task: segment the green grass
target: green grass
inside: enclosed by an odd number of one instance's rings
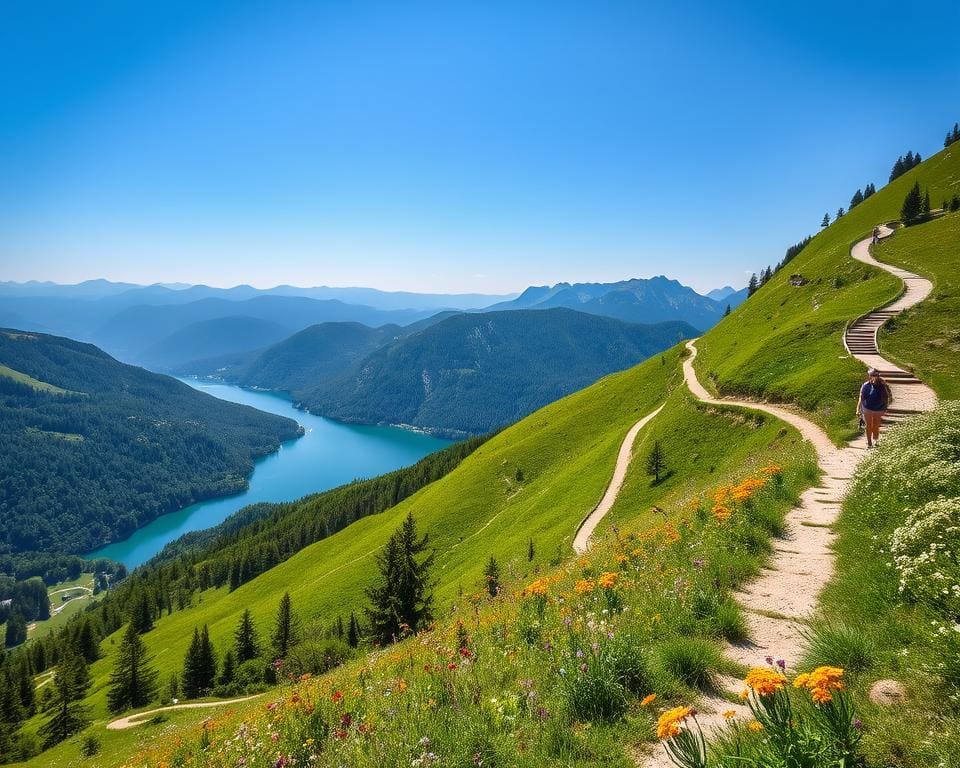
[[[943,150],[881,190],[817,235],[812,242],[765,286],[711,330],[698,342],[699,353],[696,364],[702,381],[711,383],[719,393],[737,393],[794,404],[810,414],[838,444],[854,434],[853,403],[863,371],[861,364],[846,355],[841,335],[848,321],[897,297],[903,284],[893,276],[849,259],[850,245],[869,234],[876,224],[897,218],[906,192],[918,180],[935,201],[955,193],[960,176],[960,144]],[[788,278],[796,272],[810,281],[802,287],[791,286]],[[909,359],[913,355],[908,347],[899,351]],[[772,263],[779,255],[771,254]]]
[[[461,591],[472,593],[481,584],[483,567],[493,554],[506,571],[521,572],[569,557],[576,525],[601,497],[610,478],[620,443],[632,423],[656,408],[681,381],[681,346],[627,371],[609,376],[587,388],[540,410],[485,443],[448,475],[388,511],[362,519],[340,532],[309,547],[231,593],[226,587],[202,592],[191,607],[162,618],[144,638],[163,682],[180,670],[194,626],[207,623],[215,646],[223,651],[231,641],[237,620],[244,609],[249,608],[262,636],[268,635],[280,596],[289,590],[295,609],[308,625],[327,626],[339,615],[348,618],[351,609],[360,613],[366,604],[364,590],[373,577],[375,554],[409,511],[437,551],[435,564],[437,611],[441,616]],[[88,700],[98,718],[106,713],[106,689],[120,633],[103,640],[104,657],[91,666],[92,687]],[[525,560],[528,539],[533,538],[537,554],[532,566]],[[521,468],[524,480],[516,482],[516,469]]]
[[[73,392],[39,380],[1,364],[0,365],[0,376],[8,378],[42,392],[61,395],[82,394],[82,393]]]
[[[92,604],[100,596],[90,596],[73,598],[65,604],[61,601],[62,590],[82,586],[92,589],[94,585],[93,574],[82,574],[80,578],[55,585],[48,588],[51,604],[51,613],[63,604],[63,609],[48,620],[35,622],[35,628],[28,631],[28,639],[35,639],[41,637],[66,625],[70,618]]]
[[[872,252],[878,260],[891,263],[930,278],[934,283],[933,293],[926,301],[895,318],[881,330],[879,341],[882,351],[892,359],[912,370],[944,399],[960,399],[960,213],[953,213],[926,223],[899,230],[894,237],[880,243]]]

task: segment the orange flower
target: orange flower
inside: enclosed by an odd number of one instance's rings
[[[759,696],[766,696],[771,695],[784,688],[787,682],[786,677],[773,669],[765,668],[755,668],[750,670],[745,679],[745,684]]]
[[[578,594],[582,595],[584,594],[588,594],[594,591],[595,587],[594,582],[588,579],[579,579],[574,586],[574,591]]]
[[[606,572],[601,574],[598,580],[599,586],[604,589],[614,589],[619,577],[617,573],[613,572]]]
[[[747,727],[754,732],[759,732],[763,730],[763,725],[759,721],[753,720],[755,721],[750,722]]]
[[[817,667],[812,673],[801,674],[796,677],[793,684],[795,688],[805,688],[810,692],[812,700],[818,704],[824,704],[830,702],[833,698],[832,690],[844,690],[845,686],[842,680],[844,673],[842,668],[826,666]]]
[[[682,723],[689,717],[695,714],[693,708],[680,706],[666,711],[659,717],[657,727],[657,737],[662,740],[669,739],[676,736],[680,733]]]
[[[641,702],[641,707],[645,707],[649,705],[655,701],[657,697],[657,693],[653,693],[646,696]]]
[[[715,519],[720,523],[725,522],[732,514],[731,510],[727,507],[721,504],[716,504],[712,509],[712,513]]]
[[[762,467],[760,471],[765,474],[773,476],[783,474],[783,467],[778,464],[774,463],[769,465]]]
[[[728,720],[734,718],[737,714],[735,710],[727,710],[723,712],[723,717]]]
[[[549,581],[543,577],[534,581],[523,590],[522,596],[526,596],[531,595],[543,597],[547,595],[549,585]]]

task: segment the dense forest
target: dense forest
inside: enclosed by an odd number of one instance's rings
[[[640,325],[566,309],[520,310],[456,315],[382,346],[342,374],[293,391],[294,397],[310,411],[349,422],[407,424],[451,436],[483,433],[504,426],[612,372],[625,369],[698,333],[690,324],[679,321]]]
[[[0,453],[0,514],[5,522],[0,534],[0,555],[31,551],[80,553],[125,536],[158,516],[204,498],[237,492],[244,489],[255,458],[278,449],[280,442],[298,436],[300,428],[294,421],[214,398],[171,378],[120,363],[92,345],[36,333],[0,329],[0,435],[5,449]]]

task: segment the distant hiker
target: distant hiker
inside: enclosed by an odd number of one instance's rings
[[[881,421],[885,414],[892,397],[889,385],[880,376],[878,371],[874,368],[869,368],[867,381],[861,386],[857,406],[857,413],[862,415],[864,421],[868,448],[872,448],[875,441],[878,440]]]
[[[873,230],[872,243],[875,244],[878,242],[879,238],[879,227],[875,227]]]

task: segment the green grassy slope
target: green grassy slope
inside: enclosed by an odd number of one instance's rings
[[[813,416],[837,442],[850,435],[855,425],[850,400],[863,373],[860,364],[845,355],[841,332],[849,320],[896,297],[902,288],[898,279],[849,259],[849,249],[856,240],[868,235],[876,224],[897,218],[906,192],[918,180],[936,202],[955,192],[960,175],[960,145],[952,145],[888,185],[823,231],[793,260],[751,298],[706,334],[698,345],[697,367],[703,381],[710,380],[720,393],[739,393],[796,404]],[[802,274],[809,282],[800,288],[789,285],[790,274]]]
[[[934,290],[928,300],[897,317],[881,330],[879,342],[884,354],[911,369],[943,398],[952,399],[960,398],[960,281],[960,213],[953,213],[932,221],[898,231],[896,235],[875,247],[874,256],[879,260],[900,266],[934,280]]]
[[[482,567],[492,554],[504,565],[526,566],[526,545],[533,538],[539,563],[568,556],[576,525],[601,496],[611,474],[618,447],[631,424],[658,406],[681,381],[679,347],[627,371],[606,377],[590,387],[542,409],[482,445],[454,471],[387,512],[358,521],[350,527],[301,551],[289,560],[230,593],[226,588],[204,591],[195,606],[163,618],[144,639],[155,658],[161,681],[180,668],[194,625],[208,623],[214,645],[225,650],[242,609],[249,607],[264,636],[267,632],[281,594],[289,590],[297,611],[307,620],[325,623],[366,605],[363,590],[370,581],[375,553],[410,510],[437,551],[436,563],[438,614],[462,589],[473,590],[481,580]],[[106,655],[90,667],[93,683],[89,700],[96,717],[106,717],[106,687],[119,637],[113,636],[101,643]],[[524,480],[515,479],[520,468]]]
[[[83,394],[70,391],[42,381],[8,367],[4,365],[0,365],[0,377],[4,377],[28,386],[37,391],[63,395],[72,394]]]

